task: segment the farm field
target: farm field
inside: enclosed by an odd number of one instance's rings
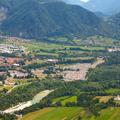
[[[82,115],[86,114],[85,113],[83,109],[79,107],[73,107],[65,108],[67,107],[62,107],[60,108],[46,108],[42,110],[37,111],[26,115],[21,119],[24,120],[68,120],[72,119],[75,120],[77,117],[78,116],[81,114]]]
[[[45,108],[45,109],[30,113],[24,116],[21,120],[76,120],[80,115],[82,119],[83,120],[120,120],[119,116],[120,110],[120,108],[109,108],[101,111],[101,112],[100,116],[96,117],[95,117],[91,115],[88,119],[86,112],[81,108],[77,107],[73,107],[65,108],[67,107],[63,107],[59,108]]]
[[[120,93],[120,89],[111,88],[111,89],[106,90],[106,93],[111,94],[117,94],[118,93],[119,94]]]
[[[114,97],[112,96],[98,96],[95,98],[98,98],[100,102],[106,103],[112,98]]]
[[[90,119],[93,120],[120,120],[120,113],[119,115],[120,111],[120,108],[109,108],[107,109],[102,111],[100,116],[99,117],[95,119]]]
[[[23,117],[22,120],[30,120],[28,119],[33,120],[76,120],[77,117],[80,116],[82,117],[82,120],[120,120],[119,117],[120,108],[109,108],[102,111],[99,117],[96,117],[92,116],[88,118],[87,119],[87,115],[86,115],[84,110],[81,108],[77,107],[73,107],[65,108],[67,107],[64,107],[60,108],[46,108],[42,110],[41,110],[31,113],[28,114]]]
[[[77,96],[63,96],[65,97],[61,97],[53,99],[53,104],[57,102],[62,102],[60,103],[64,106],[66,103],[71,102],[77,102]]]

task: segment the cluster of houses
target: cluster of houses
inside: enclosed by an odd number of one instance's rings
[[[25,48],[22,46],[23,47],[19,47],[15,45],[10,45],[4,44],[0,44],[0,53],[6,53],[10,54],[11,53],[20,53],[25,52]]]
[[[57,59],[48,59],[47,58],[46,63],[51,63],[55,64],[59,62],[59,60]]]
[[[120,47],[114,47],[112,48],[108,48],[108,52],[120,52]]]
[[[23,78],[27,78],[29,75],[29,73],[25,71],[20,71],[14,70],[10,70],[9,73],[11,77],[15,78],[19,78],[19,79]]]
[[[11,78],[19,78],[17,79],[27,78],[29,75],[29,73],[21,68],[21,63],[24,63],[20,61],[24,61],[24,58],[23,57],[19,57],[19,55],[18,54],[25,53],[25,51],[24,47],[19,47],[15,45],[0,44],[0,54],[1,52],[0,59],[0,64],[1,68],[5,68],[4,69],[0,69],[0,77],[6,76],[5,77],[6,79],[4,80],[4,84],[2,80],[0,83],[2,84],[13,85],[16,83],[12,81]],[[13,56],[15,52],[16,54],[17,52],[18,57],[9,57],[9,55],[8,56],[4,56],[3,53],[6,54],[6,53],[8,54],[13,54]]]
[[[19,66],[19,64],[17,62],[21,61],[21,58],[17,58],[7,57],[2,57],[1,55],[0,60],[0,65],[3,66],[9,66],[14,65],[15,66]]]
[[[30,74],[26,71],[10,70],[7,72],[9,73],[3,72],[3,75],[5,75],[9,74],[9,76],[7,76],[7,77],[4,81],[5,86],[6,85],[13,86],[17,83],[13,80],[15,79],[19,79],[28,78]],[[1,82],[0,82],[1,84],[3,83]],[[1,72],[0,75],[2,74]]]

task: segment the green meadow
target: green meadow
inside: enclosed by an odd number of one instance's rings
[[[119,116],[120,110],[120,108],[109,108],[101,111],[101,112],[100,116],[96,117],[95,118],[92,114],[91,116],[89,112],[88,114],[83,108],[77,107],[60,107],[56,108],[56,107],[54,108],[47,108],[34,112],[28,114],[24,116],[23,116],[22,120],[80,120],[78,119],[83,120],[120,120],[120,114]]]
[[[61,97],[53,99],[53,104],[57,102],[61,102],[62,106],[65,106],[66,103],[71,102],[77,102],[77,96],[63,96],[65,97]]]
[[[57,108],[47,108],[31,113],[30,113],[24,116],[22,120],[71,120],[71,119],[75,120],[80,114],[84,116],[85,113],[83,109],[78,107],[68,107],[70,108],[64,107],[59,107]]]
[[[23,116],[22,120],[80,120],[78,119],[83,120],[120,120],[120,114],[119,116],[120,110],[120,108],[109,108],[101,111],[100,116],[96,117],[93,116],[86,112],[83,108],[77,107],[57,107],[59,108],[53,107],[55,108],[47,108],[34,112],[28,114],[24,116]]]

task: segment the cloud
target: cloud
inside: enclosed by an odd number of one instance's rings
[[[67,2],[68,3],[80,5],[86,3],[90,1],[91,0],[61,0]]]
[[[89,0],[80,0],[82,2],[86,2],[84,3],[91,1]]]

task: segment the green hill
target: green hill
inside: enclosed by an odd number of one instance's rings
[[[55,0],[51,0],[51,2],[44,1],[44,2],[40,0],[23,0],[21,3],[21,0],[1,0],[0,2],[0,6],[8,9],[7,16],[7,17],[2,23],[0,27],[3,33],[9,35],[22,37],[31,38],[39,38],[47,36],[60,36],[64,35],[75,36],[80,36],[80,37],[84,36],[88,36],[98,34],[102,34],[107,32],[103,26],[105,26],[103,21],[93,13],[79,6],[66,4],[67,3],[57,1]]]

